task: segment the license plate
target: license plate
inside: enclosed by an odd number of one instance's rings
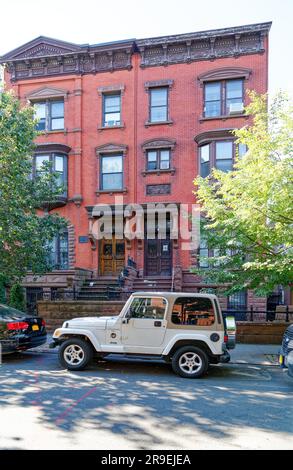
[[[279,358],[279,364],[282,365],[284,364],[284,356],[280,355]]]
[[[32,330],[34,331],[38,331],[39,330],[39,326],[37,325],[32,325]]]

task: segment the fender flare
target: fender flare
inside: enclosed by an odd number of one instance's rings
[[[175,344],[178,342],[183,340],[188,341],[199,341],[204,343],[214,356],[215,355],[220,355],[221,353],[222,352],[218,352],[217,348],[215,347],[215,343],[213,343],[209,340],[208,340],[206,335],[203,335],[199,333],[197,334],[178,334],[172,338],[172,339],[167,345],[164,349],[162,353],[163,356],[167,356],[170,352]]]
[[[58,340],[62,339],[62,336],[83,336],[88,338],[95,350],[95,351],[100,352],[101,350],[100,344],[98,342],[95,336],[89,331],[85,329],[81,329],[77,328],[73,329],[63,328],[58,328],[54,333],[52,338]],[[58,330],[58,336],[55,336],[55,334]]]

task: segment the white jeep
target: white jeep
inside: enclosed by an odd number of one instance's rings
[[[55,330],[50,348],[59,345],[59,358],[62,366],[70,370],[81,370],[95,357],[104,358],[108,355],[117,354],[132,357],[163,359],[167,362],[172,364],[173,371],[183,377],[190,378],[198,378],[205,374],[210,364],[230,361],[230,356],[227,349],[235,348],[235,331],[228,335],[225,320],[222,315],[218,300],[215,295],[207,294],[182,293],[170,292],[154,293],[137,292],[128,299],[119,316],[83,317],[65,321],[61,327]]]

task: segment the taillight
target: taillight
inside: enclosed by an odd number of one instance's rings
[[[12,323],[7,323],[7,329],[10,330],[24,330],[29,328],[29,324],[26,322],[10,322]]]
[[[45,327],[46,325],[45,320],[42,319],[42,326]]]
[[[224,335],[224,342],[227,343],[228,343],[229,337],[228,339],[228,335]]]

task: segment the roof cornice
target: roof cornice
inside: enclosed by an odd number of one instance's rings
[[[6,64],[12,81],[48,76],[95,73],[125,69],[131,69],[131,57],[134,52],[138,52],[141,56],[141,67],[149,67],[204,60],[211,60],[223,57],[236,57],[242,55],[264,53],[264,38],[270,30],[271,22],[263,23],[212,30],[183,34],[141,39],[133,39],[90,45],[86,44],[80,45],[51,38],[44,36],[40,36],[0,57],[0,63]]]

